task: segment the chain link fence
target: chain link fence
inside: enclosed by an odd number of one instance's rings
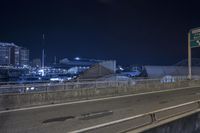
[[[59,83],[52,82],[46,83],[17,84],[1,85],[0,86],[0,94],[17,93],[23,94],[26,93],[49,92],[54,91],[59,91],[75,89],[85,89],[113,88],[139,88],[142,86],[147,88],[154,87],[154,88],[158,85],[160,85],[164,87],[170,85],[175,86],[181,83],[184,84],[184,82],[186,83],[189,81],[187,77],[188,76],[167,76],[159,79],[139,79],[119,80],[120,79],[112,80],[103,80],[99,81],[91,80],[79,80],[71,82]],[[200,76],[194,76],[193,75],[192,80],[200,80]]]

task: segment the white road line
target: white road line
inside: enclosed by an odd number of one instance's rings
[[[119,123],[133,119],[140,117],[141,117],[145,114],[140,114],[142,115],[138,115],[126,118],[117,120],[115,121],[113,121],[106,123],[101,124],[86,128],[74,131],[68,132],[71,133],[79,133],[84,132],[95,129],[100,128],[111,125]]]
[[[21,108],[17,109],[7,110],[0,111],[0,114],[5,113],[15,112],[20,111],[30,110],[44,108],[53,107],[67,105],[77,104],[91,102],[101,101],[115,99],[123,98],[128,97],[143,95],[151,94],[160,93],[175,91],[188,89],[193,88],[199,88],[199,86],[194,86],[196,87],[187,87],[172,89],[163,90],[148,92],[141,93],[135,94],[124,95],[120,96],[116,96],[104,98],[101,98],[86,100],[79,101],[69,102],[56,104],[44,105],[32,107]]]
[[[106,127],[104,126],[108,126],[116,124],[130,120],[134,120],[133,119],[145,116],[156,113],[160,112],[165,111],[176,108],[188,105],[199,102],[199,100],[197,100],[195,101],[189,102],[173,106],[172,106],[165,108],[161,109],[146,113],[133,116],[117,120],[101,124],[85,128],[69,132],[70,133],[78,133],[85,132],[96,129]]]

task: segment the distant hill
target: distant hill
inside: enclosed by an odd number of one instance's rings
[[[175,66],[188,66],[188,59],[185,59],[175,64]],[[200,68],[200,58],[192,58],[192,66],[199,66]]]

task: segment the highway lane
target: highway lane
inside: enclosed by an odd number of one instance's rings
[[[56,133],[54,132],[64,133],[100,124],[120,119],[125,118],[139,114],[144,113],[163,108],[183,103],[199,99],[200,97],[200,88],[192,88],[186,89],[167,92],[162,92],[151,94],[145,94],[136,96],[132,96],[124,97],[113,99],[108,99],[100,101],[86,102],[67,105],[50,107],[18,111],[3,113],[0,114],[0,132],[5,133],[24,133],[28,132],[33,133]],[[106,113],[105,115],[99,115],[97,114]],[[93,117],[89,117],[92,115],[96,115],[98,116]],[[85,118],[87,119],[83,119],[84,116],[89,116]],[[108,132],[116,132],[113,128],[113,131]],[[111,111],[113,113],[107,113],[107,112]]]

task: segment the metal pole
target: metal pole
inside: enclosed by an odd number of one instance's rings
[[[45,35],[43,33],[43,44],[42,57],[42,68],[46,67],[45,66],[45,48],[44,50],[45,42]]]
[[[44,68],[44,62],[45,60],[44,57],[45,59],[44,55],[45,57],[44,48],[42,51],[42,68]]]
[[[190,81],[192,77],[192,73],[191,62],[191,50],[190,37],[190,31],[188,34],[188,78]]]

